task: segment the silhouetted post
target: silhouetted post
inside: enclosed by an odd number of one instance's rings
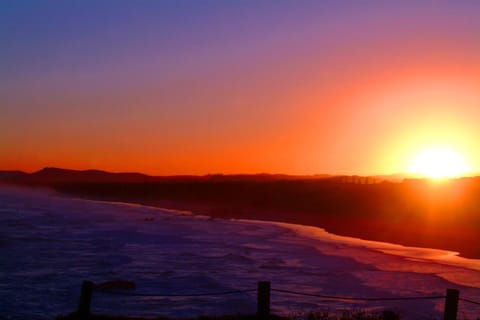
[[[94,283],[90,281],[83,281],[81,289],[81,292],[80,299],[77,312],[80,317],[82,318],[86,318],[90,315],[90,311],[91,301],[93,291]]]
[[[459,297],[459,291],[454,289],[447,289],[446,294],[445,306],[444,315],[444,320],[456,320],[457,318],[458,305]]]
[[[257,316],[261,319],[268,319],[270,315],[270,290],[271,286],[270,282],[266,281],[260,281],[259,283],[258,281],[257,292]]]

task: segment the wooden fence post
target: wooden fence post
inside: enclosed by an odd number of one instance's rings
[[[81,289],[80,301],[79,302],[77,313],[81,318],[87,318],[90,314],[91,301],[94,285],[94,283],[90,281],[83,281]]]
[[[259,283],[258,281],[257,292],[257,316],[261,319],[268,319],[270,315],[270,291],[271,285],[269,281],[260,281]]]
[[[459,291],[454,289],[447,289],[446,292],[445,308],[444,313],[444,320],[456,320],[457,318],[458,305],[459,297]]]

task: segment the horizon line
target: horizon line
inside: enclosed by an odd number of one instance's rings
[[[153,174],[140,171],[115,171],[96,168],[76,169],[52,166],[45,166],[38,170],[28,171],[17,169],[0,169],[0,172],[20,172],[26,174],[34,174],[47,169],[54,169],[59,170],[80,172],[91,171],[95,171],[113,174],[139,174],[152,177],[196,177],[219,176],[259,176],[263,175],[272,176],[310,177],[322,176],[341,177],[339,176],[356,177],[390,177],[395,178],[395,177],[407,179],[424,179],[439,180],[465,178],[471,178],[480,176],[480,172],[473,172],[456,176],[439,178],[435,178],[413,173],[404,173],[400,172],[394,173],[373,174],[327,173],[296,174],[288,173],[259,172],[253,173],[238,172],[236,173],[212,172],[200,174],[190,173],[180,174]]]

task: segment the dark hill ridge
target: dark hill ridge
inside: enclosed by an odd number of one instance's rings
[[[0,180],[3,179],[14,179],[16,178],[28,176],[28,174],[22,171],[18,171],[12,170],[14,171],[2,170],[4,171],[0,171]]]
[[[152,180],[154,178],[144,174],[138,173],[113,173],[94,169],[86,170],[74,170],[48,167],[30,174],[29,178],[35,181],[56,182],[131,182],[135,182]]]
[[[58,183],[89,182],[95,183],[116,182],[137,182],[135,183],[144,182],[187,181],[214,181],[218,182],[237,181],[258,181],[299,180],[310,180],[330,178],[334,176],[330,175],[323,175],[299,176],[280,174],[268,174],[264,173],[258,174],[234,174],[230,175],[218,174],[210,174],[202,176],[186,175],[162,176],[153,176],[145,174],[133,172],[121,172],[117,173],[94,169],[82,170],[76,170],[53,167],[47,167],[32,173],[27,173],[20,171],[0,171],[0,181],[12,183],[23,184],[48,185]]]

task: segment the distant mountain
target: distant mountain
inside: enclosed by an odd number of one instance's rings
[[[307,175],[297,175],[275,174],[262,173],[256,174],[210,174],[202,176],[185,175],[171,176],[153,176],[140,173],[130,172],[123,172],[117,173],[93,169],[85,170],[76,170],[53,167],[47,167],[33,173],[27,173],[20,171],[0,171],[0,182],[27,185],[50,185],[62,183],[139,183],[162,182],[178,182],[182,183],[199,182],[213,182],[217,183],[230,182],[264,182],[287,181],[327,181],[344,183],[363,184],[368,184],[386,182],[400,182],[414,178],[412,175],[404,174],[381,175],[373,176],[343,175],[331,175],[327,174]]]
[[[19,171],[0,171],[0,182],[31,185],[48,185],[62,183],[129,183],[161,182],[163,181],[174,182],[199,182],[203,181],[220,182],[234,181],[257,182],[261,182],[287,180],[315,180],[331,178],[335,176],[329,175],[322,175],[300,176],[280,174],[268,174],[264,173],[256,174],[236,174],[232,175],[216,174],[210,174],[202,176],[185,175],[171,176],[154,176],[138,173],[128,172],[116,173],[93,169],[85,170],[76,170],[52,167],[47,167],[33,173],[27,173]]]
[[[158,180],[154,177],[138,173],[114,173],[98,170],[74,170],[51,167],[47,167],[36,172],[30,174],[20,171],[0,171],[0,181],[6,183],[33,185],[45,185],[63,183],[76,183],[87,182],[104,183],[109,182],[113,183],[120,182],[145,182],[154,181]]]
[[[335,177],[327,174],[317,175],[297,175],[277,174],[259,173],[257,174],[211,174],[203,176],[196,176],[202,180],[215,181],[221,182],[226,181],[255,181],[259,182],[266,181],[292,180],[312,180],[325,179]]]
[[[29,177],[29,179],[42,181],[57,182],[131,182],[153,180],[154,178],[145,174],[135,173],[115,173],[104,171],[91,169],[89,170],[75,170],[50,167],[48,167],[33,173]]]
[[[5,180],[14,180],[18,178],[27,177],[28,175],[28,174],[22,171],[1,171],[0,169],[0,180],[4,181]]]

